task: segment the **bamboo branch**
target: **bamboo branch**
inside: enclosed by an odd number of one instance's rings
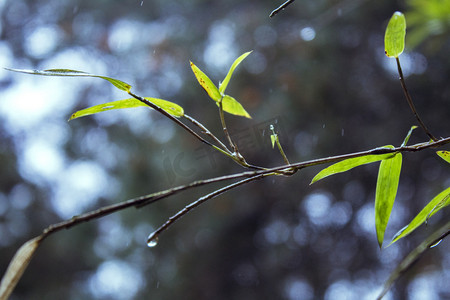
[[[406,87],[406,85],[403,74],[399,59],[399,57],[396,57],[396,61],[399,75],[399,79],[406,98],[409,105],[414,115],[422,128],[429,137],[431,140],[435,141],[439,140],[437,138],[433,136],[419,116],[417,111],[414,105],[411,97]]]
[[[227,128],[225,121],[222,101],[223,97],[221,98],[219,102],[219,113],[222,126],[224,133],[234,153],[236,154],[238,153],[237,148],[233,141],[232,140]]]
[[[182,217],[197,207],[209,200],[215,197],[232,189],[247,183],[263,178],[264,176],[268,176],[268,174],[260,174],[234,183],[217,190],[202,197],[186,206],[168,219],[166,222],[155,231],[149,235],[147,242],[148,246],[152,246],[156,245],[158,239],[160,234],[166,230],[174,223]]]
[[[263,170],[249,171],[228,175],[202,180],[195,181],[189,184],[179,186],[166,190],[131,199],[115,204],[103,207],[96,210],[72,217],[71,219],[55,224],[51,225],[44,230],[45,234],[53,233],[62,229],[67,229],[76,225],[93,220],[130,207],[134,207],[139,208],[153,203],[183,191],[193,188],[214,183],[235,179],[246,178],[251,178],[256,176],[285,175],[280,172],[290,172],[317,165],[337,162],[346,159],[368,155],[393,153],[400,152],[415,152],[430,148],[436,148],[450,143],[450,137],[434,142],[421,143],[410,146],[403,146],[391,149],[387,148],[377,148],[365,151],[317,159],[269,168]]]
[[[195,125],[201,129],[203,133],[211,137],[216,143],[220,145],[221,148],[231,154],[231,153],[227,147],[211,132],[202,124],[192,117],[186,114],[184,114],[184,117],[190,121]]]
[[[204,139],[189,127],[182,122],[180,120],[153,103],[144,98],[134,94],[132,92],[128,92],[128,94],[150,107],[154,109],[162,114],[180,126],[203,143],[204,143],[209,146],[214,146],[214,145]]]

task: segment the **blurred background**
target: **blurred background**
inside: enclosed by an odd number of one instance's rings
[[[254,50],[236,71],[227,89],[251,114],[252,120],[226,115],[229,130],[249,163],[268,167],[284,164],[277,150],[271,148],[269,125],[274,124],[288,158],[293,162],[365,150],[389,144],[400,145],[411,126],[416,124],[398,81],[395,62],[384,55],[384,30],[394,10],[405,11],[408,27],[406,52],[400,57],[409,89],[421,116],[435,136],[449,136],[450,94],[450,0],[373,1],[299,0],[271,19],[267,15],[283,1],[118,0],[0,0],[0,67],[33,69],[70,68],[121,79],[131,84],[136,95],[162,98],[176,103],[223,139],[216,106],[201,89],[189,68],[190,59],[217,83],[224,78],[232,61],[245,51]],[[10,299],[374,299],[395,266],[427,236],[449,219],[448,209],[437,214],[415,232],[381,252],[377,245],[374,223],[374,198],[378,164],[371,164],[308,186],[320,167],[308,168],[289,178],[272,177],[243,186],[214,199],[194,210],[161,235],[157,247],[146,247],[147,236],[181,208],[224,184],[200,187],[137,210],[133,208],[54,234],[42,244]],[[40,234],[46,226],[96,208],[197,180],[244,171],[238,164],[206,147],[158,113],[145,108],[107,112],[67,122],[73,111],[128,96],[101,79],[44,77],[9,72],[1,68],[0,75],[0,268],[2,275],[15,251],[27,240]],[[450,168],[430,150],[405,154],[398,195],[386,233],[386,243],[436,195],[450,184]],[[432,249],[399,281],[384,299],[450,299],[449,239]],[[417,128],[409,143],[427,142],[427,136]]]

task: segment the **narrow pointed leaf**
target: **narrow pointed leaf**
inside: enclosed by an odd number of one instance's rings
[[[219,84],[219,90],[220,94],[224,95],[225,91],[233,73],[236,67],[253,51],[250,51],[243,54],[234,61],[227,74],[225,78],[221,84]]]
[[[439,156],[447,162],[450,163],[450,151],[438,151],[436,152],[438,156]]]
[[[389,219],[394,202],[396,197],[400,175],[402,160],[402,153],[398,153],[393,157],[382,161],[379,168],[376,190],[375,205],[375,223],[378,243],[381,248],[384,239],[384,235]]]
[[[190,62],[191,68],[193,72],[199,83],[207,93],[210,97],[212,99],[217,102],[218,101],[220,101],[221,97],[221,95],[218,89],[209,78],[206,74],[201,71],[194,63]]]
[[[439,203],[435,205],[427,216],[426,221],[428,221],[428,219],[440,210],[445,207],[449,205],[450,205],[450,191]]]
[[[66,69],[59,69],[37,70],[13,69],[6,68],[8,70],[23,73],[36,75],[49,76],[55,76],[78,77],[87,77],[100,78],[105,80],[109,82],[119,89],[128,92],[131,90],[131,85],[128,84],[120,80],[104,76],[96,75],[88,73],[81,71]]]
[[[1,281],[0,286],[0,299],[8,299],[11,293],[23,274],[31,259],[33,255],[43,239],[45,235],[41,235],[28,241],[19,248],[10,263]]]
[[[110,110],[140,107],[149,107],[144,103],[134,98],[133,98],[110,102],[94,106],[75,112],[68,121],[78,118]],[[146,97],[144,98],[165,110],[167,112],[177,117],[180,117],[184,115],[183,108],[176,104],[165,100],[154,98]]]
[[[223,111],[239,116],[243,116],[248,118],[252,118],[239,102],[232,97],[227,95],[225,95],[222,100],[222,105]],[[221,104],[217,103],[218,107]]]
[[[393,57],[397,58],[404,50],[405,44],[406,26],[406,22],[405,17],[402,13],[398,11],[394,13],[389,22],[387,28],[385,32],[385,54],[389,57]]]
[[[403,274],[421,257],[424,252],[432,247],[439,241],[446,237],[449,233],[450,227],[450,221],[441,227],[430,235],[416,248],[408,254],[390,275],[388,279],[385,283],[382,291],[376,300],[381,300],[398,278]]]
[[[408,142],[413,131],[413,130],[417,128],[417,126],[412,126],[409,131],[402,144],[401,147],[406,146],[406,145]]]
[[[397,233],[394,237],[392,241],[389,245],[390,245],[402,238],[408,235],[416,229],[425,222],[427,221],[427,219],[433,215],[441,209],[449,205],[450,205],[450,187],[440,193],[431,200],[418,214],[409,224]]]
[[[277,137],[275,134],[273,134],[270,136],[272,144],[272,148],[274,148]]]
[[[317,174],[312,180],[310,184],[312,184],[324,178],[335,174],[342,173],[359,166],[379,161],[392,157],[395,154],[390,153],[386,154],[369,155],[353,158],[347,159],[340,162],[334,164],[324,169]]]

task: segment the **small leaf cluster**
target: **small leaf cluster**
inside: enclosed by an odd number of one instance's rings
[[[225,94],[226,89],[233,73],[235,69],[251,52],[251,51],[245,53],[240,56],[234,61],[227,74],[223,81],[219,84],[219,88],[216,87],[207,75],[203,72],[192,62],[190,62],[191,68],[199,83],[207,93],[211,99],[215,101],[218,106],[222,105],[223,111],[239,116],[243,116],[247,118],[251,118],[247,111],[243,107],[237,100],[230,96]]]

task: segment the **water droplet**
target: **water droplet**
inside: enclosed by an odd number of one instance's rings
[[[158,243],[159,237],[158,239],[158,234],[155,233],[157,232],[155,232],[151,233],[148,237],[147,242],[148,247],[155,247]]]
[[[441,243],[443,239],[438,240],[436,243],[435,243],[429,246],[429,248],[433,248],[437,246]]]

